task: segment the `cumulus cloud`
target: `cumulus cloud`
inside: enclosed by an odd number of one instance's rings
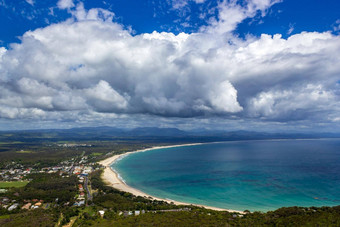
[[[238,24],[245,20],[245,19],[254,17],[257,13],[261,13],[262,17],[266,15],[268,9],[273,5],[282,1],[280,0],[253,0],[245,1],[244,4],[239,4],[240,2],[236,0],[224,0],[219,2],[217,7],[218,11],[217,18],[211,18],[208,26],[202,29],[209,32],[216,34],[216,33],[221,34],[230,32],[235,30]]]
[[[79,21],[86,20],[97,20],[108,21],[112,21],[115,14],[107,10],[100,8],[93,8],[89,10],[84,9],[84,5],[81,1],[80,3],[78,3],[75,9],[70,11],[74,18]]]
[[[286,121],[305,119],[308,116],[314,116],[320,114],[325,114],[331,110],[336,111],[340,111],[340,108],[332,106],[339,101],[333,90],[325,89],[322,85],[308,84],[306,86],[282,90],[279,89],[262,92],[255,97],[250,99],[250,113],[254,116],[259,117],[265,117],[279,119]]]
[[[88,21],[57,24],[25,34],[22,39],[22,43],[14,45],[2,58],[2,80],[6,82],[5,87],[8,93],[4,94],[1,102],[14,103],[11,97],[18,97],[15,103],[21,107],[38,108],[44,110],[60,110],[60,104],[56,105],[60,99],[69,96],[69,100],[78,100],[78,104],[69,103],[72,110],[76,106],[81,110],[89,108],[99,112],[147,113],[168,116],[195,116],[205,114],[222,113],[226,114],[238,112],[242,110],[237,101],[237,92],[231,83],[223,76],[210,71],[215,64],[212,60],[214,56],[206,56],[205,48],[192,53],[192,47],[200,38],[195,36],[191,42],[187,34],[152,33],[133,36],[118,24],[86,20]]]
[[[59,0],[57,3],[58,8],[61,9],[69,9],[75,6],[74,2],[72,1],[74,0]]]
[[[97,110],[100,112],[115,112],[117,111],[126,109],[128,104],[127,100],[111,87],[110,84],[105,81],[101,80],[97,85],[91,88],[85,89],[84,94],[88,97],[87,99],[90,104]]]
[[[24,33],[19,44],[12,44],[10,49],[0,48],[0,118],[19,119],[53,119],[75,121],[92,121],[96,119],[125,117],[130,116],[158,116],[179,118],[198,117],[222,117],[226,119],[249,119],[282,122],[308,120],[323,122],[335,122],[339,117],[339,104],[340,46],[340,38],[330,33],[304,32],[285,39],[280,35],[263,35],[258,38],[250,37],[245,40],[238,39],[230,33],[240,21],[252,16],[257,12],[265,13],[266,9],[278,1],[256,0],[247,2],[247,7],[238,5],[233,1],[225,1],[220,4],[219,18],[201,32],[189,34],[181,33],[177,35],[165,32],[133,35],[121,25],[112,21],[113,13],[100,9],[85,10],[81,3],[76,6],[71,6],[72,1],[58,1],[65,6],[76,7],[70,10],[75,19]]]

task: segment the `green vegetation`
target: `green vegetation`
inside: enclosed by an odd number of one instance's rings
[[[0,215],[0,219],[9,219],[10,217],[10,215],[2,215],[1,217]]]
[[[94,162],[105,158],[107,154],[114,151],[117,154],[135,150],[156,145],[163,145],[163,143],[148,143],[137,141],[119,141],[121,140],[113,141],[78,141],[61,143],[57,142],[35,141],[34,140],[29,142],[8,142],[0,145],[0,168],[4,168],[13,162],[26,166],[40,168],[54,166],[65,160],[67,160],[84,155],[89,157],[90,161]],[[69,146],[69,144],[86,144],[86,146]]]
[[[29,154],[36,153],[34,151],[24,150],[19,150],[21,151],[16,151],[16,153],[25,153]]]
[[[108,226],[274,226],[328,226],[340,226],[340,207],[330,208],[319,208],[311,210],[307,210],[303,208],[291,207],[293,208],[283,208],[276,211],[265,213],[256,212],[247,214],[239,217],[227,212],[220,212],[202,209],[195,209],[191,211],[169,212],[159,212],[155,213],[149,212],[144,215],[123,217],[118,215],[114,216],[106,215],[103,219],[99,218],[88,218],[78,219],[75,224],[75,226],[99,226],[103,227]]]
[[[30,181],[16,181],[4,182],[0,181],[0,188],[9,188],[14,187],[18,188],[26,186],[29,182]]]
[[[99,156],[103,155],[103,153],[95,152],[90,155],[95,156]]]
[[[51,210],[35,209],[37,210],[32,210],[14,214],[8,215],[5,216],[7,217],[2,219],[0,215],[0,226],[5,227],[21,227],[19,226],[32,227],[42,226],[49,227],[53,227],[57,221],[58,217],[57,213],[55,211]]]
[[[77,177],[74,175],[70,177],[63,177],[57,174],[38,173],[40,174],[33,174],[28,177],[33,180],[27,184],[26,187],[16,191],[20,194],[20,199],[37,199],[43,200],[46,202],[53,202],[58,198],[58,203],[73,202],[75,196],[77,192]]]
[[[13,144],[19,144],[23,142],[17,141],[12,141],[10,142],[0,142],[0,145]],[[9,136],[13,135],[11,134],[7,135]],[[6,134],[5,135],[6,137]]]
[[[64,224],[68,223],[71,217],[78,216],[79,212],[79,208],[73,206],[74,198],[78,191],[77,188],[77,177],[73,175],[69,177],[64,177],[57,174],[38,173],[36,174],[32,174],[27,177],[32,180],[24,186],[20,188],[10,188],[5,196],[16,203],[21,205],[12,211],[0,207],[0,226],[55,226],[55,225],[60,217],[60,224]],[[36,204],[37,202],[41,204],[38,209],[34,209],[28,210],[19,208],[26,203]]]

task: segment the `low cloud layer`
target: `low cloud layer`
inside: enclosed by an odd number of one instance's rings
[[[85,121],[99,116],[110,118],[150,115],[165,117],[186,118],[201,117],[221,117],[225,119],[251,119],[255,121],[289,122],[294,121],[329,122],[339,122],[340,116],[339,100],[340,96],[340,38],[330,33],[305,32],[283,39],[280,35],[255,37],[239,39],[231,33],[240,22],[258,12],[264,13],[270,6],[279,1],[257,0],[250,2],[247,8],[242,7],[233,2],[222,2],[219,7],[219,18],[211,21],[209,26],[204,28],[199,33],[187,34],[157,33],[134,35],[120,24],[112,22],[114,14],[102,9],[85,10],[82,4],[73,5],[73,1],[59,1],[58,6],[69,10],[73,17],[67,21],[24,33],[19,44],[12,44],[10,49],[0,48],[0,119],[31,119],[65,121]]]

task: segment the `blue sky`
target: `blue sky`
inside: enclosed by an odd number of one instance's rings
[[[19,1],[0,0],[0,129],[45,128],[107,125],[121,127],[155,126],[162,127],[178,127],[183,129],[202,128],[231,130],[292,131],[339,131],[340,121],[340,82],[340,67],[337,63],[340,59],[340,2],[335,0],[299,0],[251,0],[245,1],[227,0],[223,1],[193,0],[107,0],[103,1],[77,0],[23,0]]]
[[[188,5],[178,8],[174,8],[174,2],[161,0],[137,0],[109,0],[103,1],[83,0],[86,9],[97,8],[102,8],[107,9],[115,13],[114,21],[118,22],[126,26],[130,26],[137,34],[144,33],[149,33],[155,30],[160,32],[164,31],[176,33],[183,32],[197,32],[201,26],[207,24],[204,18],[200,18],[200,14],[207,12],[210,8],[216,6],[217,1],[206,1],[201,4],[197,4],[193,1],[189,2]],[[263,33],[270,34],[274,34],[278,33],[286,37],[290,34],[295,34],[304,31],[316,31],[320,32],[327,31],[333,31],[340,17],[340,2],[336,0],[301,0],[297,1],[291,0],[285,0],[272,6],[265,17],[261,17],[260,13],[254,18],[249,18],[245,20],[240,24],[235,32],[242,37],[248,33],[258,36]],[[24,0],[19,1],[0,0],[1,20],[0,29],[3,31],[0,38],[4,45],[14,42],[19,42],[18,37],[22,36],[26,31],[48,26],[49,24],[61,22],[71,17],[65,10],[57,9],[57,0],[47,0],[43,1],[35,0],[31,2]],[[216,11],[210,15],[216,17]],[[189,25],[183,25],[186,21]]]

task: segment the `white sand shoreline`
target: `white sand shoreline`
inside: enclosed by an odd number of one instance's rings
[[[149,197],[153,199],[158,200],[165,201],[169,203],[173,203],[177,205],[193,205],[210,209],[214,210],[223,211],[243,213],[242,211],[233,210],[229,209],[225,209],[214,207],[196,204],[192,204],[188,203],[180,202],[168,199],[164,199],[149,195],[137,189],[131,187],[121,180],[118,175],[115,171],[110,168],[111,164],[118,160],[122,157],[130,154],[139,152],[143,152],[156,149],[165,148],[169,148],[183,146],[188,146],[199,145],[203,143],[195,143],[193,144],[172,145],[168,146],[159,146],[131,152],[115,155],[99,162],[99,164],[105,166],[104,172],[103,173],[102,178],[106,184],[118,190],[128,192],[135,195],[136,196]]]

